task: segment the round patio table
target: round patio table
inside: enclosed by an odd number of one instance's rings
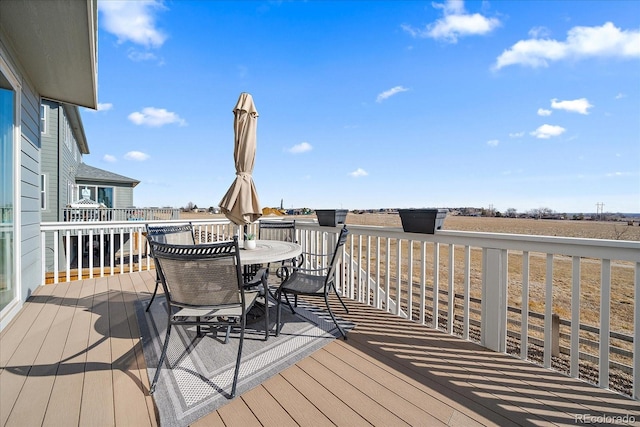
[[[295,243],[273,240],[256,240],[256,248],[251,250],[247,249],[240,249],[240,260],[243,265],[258,264],[263,264],[291,259],[295,258],[302,253],[301,245]]]

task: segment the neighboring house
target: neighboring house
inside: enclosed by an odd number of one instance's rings
[[[41,163],[43,155],[41,130],[40,109],[43,100],[52,100],[67,104],[97,109],[97,0],[4,1],[0,3],[0,213],[0,330],[4,327],[19,310],[28,296],[40,285],[42,268],[40,226],[42,218]]]
[[[127,208],[133,206],[133,189],[140,181],[84,164],[83,155],[90,154],[78,107],[43,99],[41,107],[41,139],[42,143],[41,158],[40,203],[41,201],[42,222],[65,221],[64,208],[83,198],[83,190],[88,193],[88,198],[109,208]]]
[[[41,164],[40,197],[41,218],[43,222],[63,221],[63,209],[77,198],[76,183],[77,170],[82,161],[82,155],[89,153],[88,145],[77,106],[73,106],[49,100],[42,100],[40,109],[41,119]]]

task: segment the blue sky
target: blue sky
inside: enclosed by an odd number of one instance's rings
[[[235,177],[233,154],[233,108],[241,92],[251,93],[259,113],[254,179],[262,206],[308,207],[312,208],[457,207],[468,206],[525,211],[545,207],[560,212],[596,212],[596,203],[603,203],[605,212],[640,212],[640,1],[517,1],[465,2],[377,1],[239,2],[182,1],[99,1],[98,62],[98,111],[81,109],[90,151],[85,163],[142,181],[134,191],[135,206],[217,206]]]

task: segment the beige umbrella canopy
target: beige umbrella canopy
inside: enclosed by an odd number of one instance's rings
[[[234,109],[234,155],[236,171],[236,178],[220,202],[221,210],[229,220],[238,225],[247,225],[259,219],[262,215],[257,193],[252,176],[256,150],[256,133],[258,113],[255,107],[252,96],[242,92]]]

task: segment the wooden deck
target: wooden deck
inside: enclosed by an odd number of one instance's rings
[[[357,324],[347,341],[337,340],[197,422],[197,426],[271,426],[374,425],[378,426],[423,425],[573,425],[581,423],[579,417],[630,416],[640,421],[640,403],[511,357],[486,350],[474,344],[355,303],[350,303],[349,319]],[[40,287],[13,321],[0,333],[0,426],[158,425],[155,403],[148,395],[149,384],[134,309],[135,300],[149,297],[154,285],[154,272],[143,272]]]

